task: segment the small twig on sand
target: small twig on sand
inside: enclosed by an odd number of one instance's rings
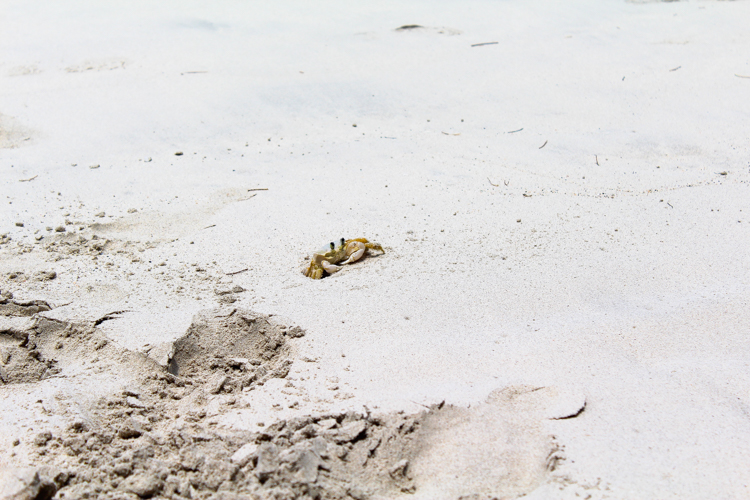
[[[510,134],[522,131],[523,129],[524,128],[520,128],[520,129],[512,131],[506,132],[509,134]]]
[[[30,178],[26,179],[20,179],[19,182],[28,182],[33,180],[38,177],[38,174]]]
[[[490,184],[495,187],[499,187],[499,184],[496,184],[492,183],[492,182],[489,177],[487,179]]]
[[[113,319],[115,319],[121,314],[128,312],[133,312],[129,310],[121,310],[119,311],[114,311],[106,314],[98,319],[94,321],[94,326],[97,326],[105,321]]]
[[[750,76],[741,75],[737,74],[735,74],[736,77],[750,79]]]
[[[210,228],[214,227],[217,225],[215,224],[211,225],[210,225],[203,228],[204,230]]]
[[[680,66],[677,67],[669,70],[671,72],[673,72],[678,70],[682,67]]]
[[[244,268],[244,269],[236,271],[225,273],[225,275],[234,275],[242,273],[248,271],[248,268]]]
[[[254,189],[250,189],[246,190],[249,192],[254,191],[266,191],[269,189],[267,188],[252,188]]]
[[[250,196],[249,197],[237,200],[238,202],[245,201],[246,201],[256,196],[258,194],[254,194]]]
[[[599,156],[595,155],[595,159],[597,167],[598,166],[600,166],[599,162],[598,161],[598,157]]]
[[[481,46],[498,44],[500,42],[496,42],[486,42],[474,44],[471,45],[471,47],[476,47]]]
[[[578,417],[580,415],[585,411],[586,407],[586,401],[584,401],[584,404],[574,413],[566,416],[558,417],[553,417],[552,420],[566,420]]]
[[[546,139],[545,142],[537,149],[541,149],[546,146],[546,145],[548,141]]]

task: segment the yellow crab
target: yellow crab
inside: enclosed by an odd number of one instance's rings
[[[313,279],[320,279],[326,274],[332,274],[340,270],[343,265],[352,263],[360,259],[369,250],[377,250],[384,253],[382,246],[377,243],[372,243],[364,238],[358,238],[346,240],[342,237],[338,246],[333,241],[326,247],[314,253],[308,265],[303,268],[303,274]]]

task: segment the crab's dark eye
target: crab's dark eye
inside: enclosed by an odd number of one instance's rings
[[[343,238],[340,239],[342,247],[345,243],[345,239]]]
[[[335,244],[332,242],[330,242],[330,247],[332,250],[335,249]]]

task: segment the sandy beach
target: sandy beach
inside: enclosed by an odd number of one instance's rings
[[[750,113],[750,1],[501,1],[466,2],[235,2],[0,2],[0,499],[41,498],[346,499],[750,499]],[[384,247],[318,281],[301,274],[316,250],[340,239],[366,238]]]

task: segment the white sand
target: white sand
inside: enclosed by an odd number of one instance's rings
[[[220,282],[247,288],[235,305],[277,315],[308,330],[300,354],[320,361],[296,368],[333,380],[354,397],[340,404],[410,410],[443,400],[460,405],[476,404],[494,389],[519,384],[556,387],[588,402],[581,416],[547,423],[567,452],[557,478],[534,492],[532,498],[744,498],[750,497],[750,252],[749,162],[750,92],[750,2],[700,1],[635,4],[617,0],[388,3],[355,6],[342,2],[250,4],[136,3],[115,7],[89,2],[50,4],[4,1],[0,21],[0,231],[13,239],[0,250],[0,286],[19,296],[72,304],[53,311],[53,317],[94,319],[107,312],[128,309],[132,315],[103,324],[109,337],[131,348],[170,340],[183,333],[195,311],[215,305],[214,282],[200,280],[191,263],[217,275],[246,269]],[[141,243],[140,263],[109,256],[113,266],[76,256],[57,261],[40,247],[67,218],[69,231]],[[341,237],[367,237],[384,245],[386,252],[318,282],[304,278],[298,270],[308,252]],[[6,278],[11,271],[56,270],[54,282],[18,284]],[[255,409],[278,396],[281,384],[253,393]],[[312,403],[278,413],[282,417],[316,409]],[[268,418],[248,410],[247,421]],[[18,242],[37,249],[20,254]],[[408,23],[425,28],[395,31]]]

